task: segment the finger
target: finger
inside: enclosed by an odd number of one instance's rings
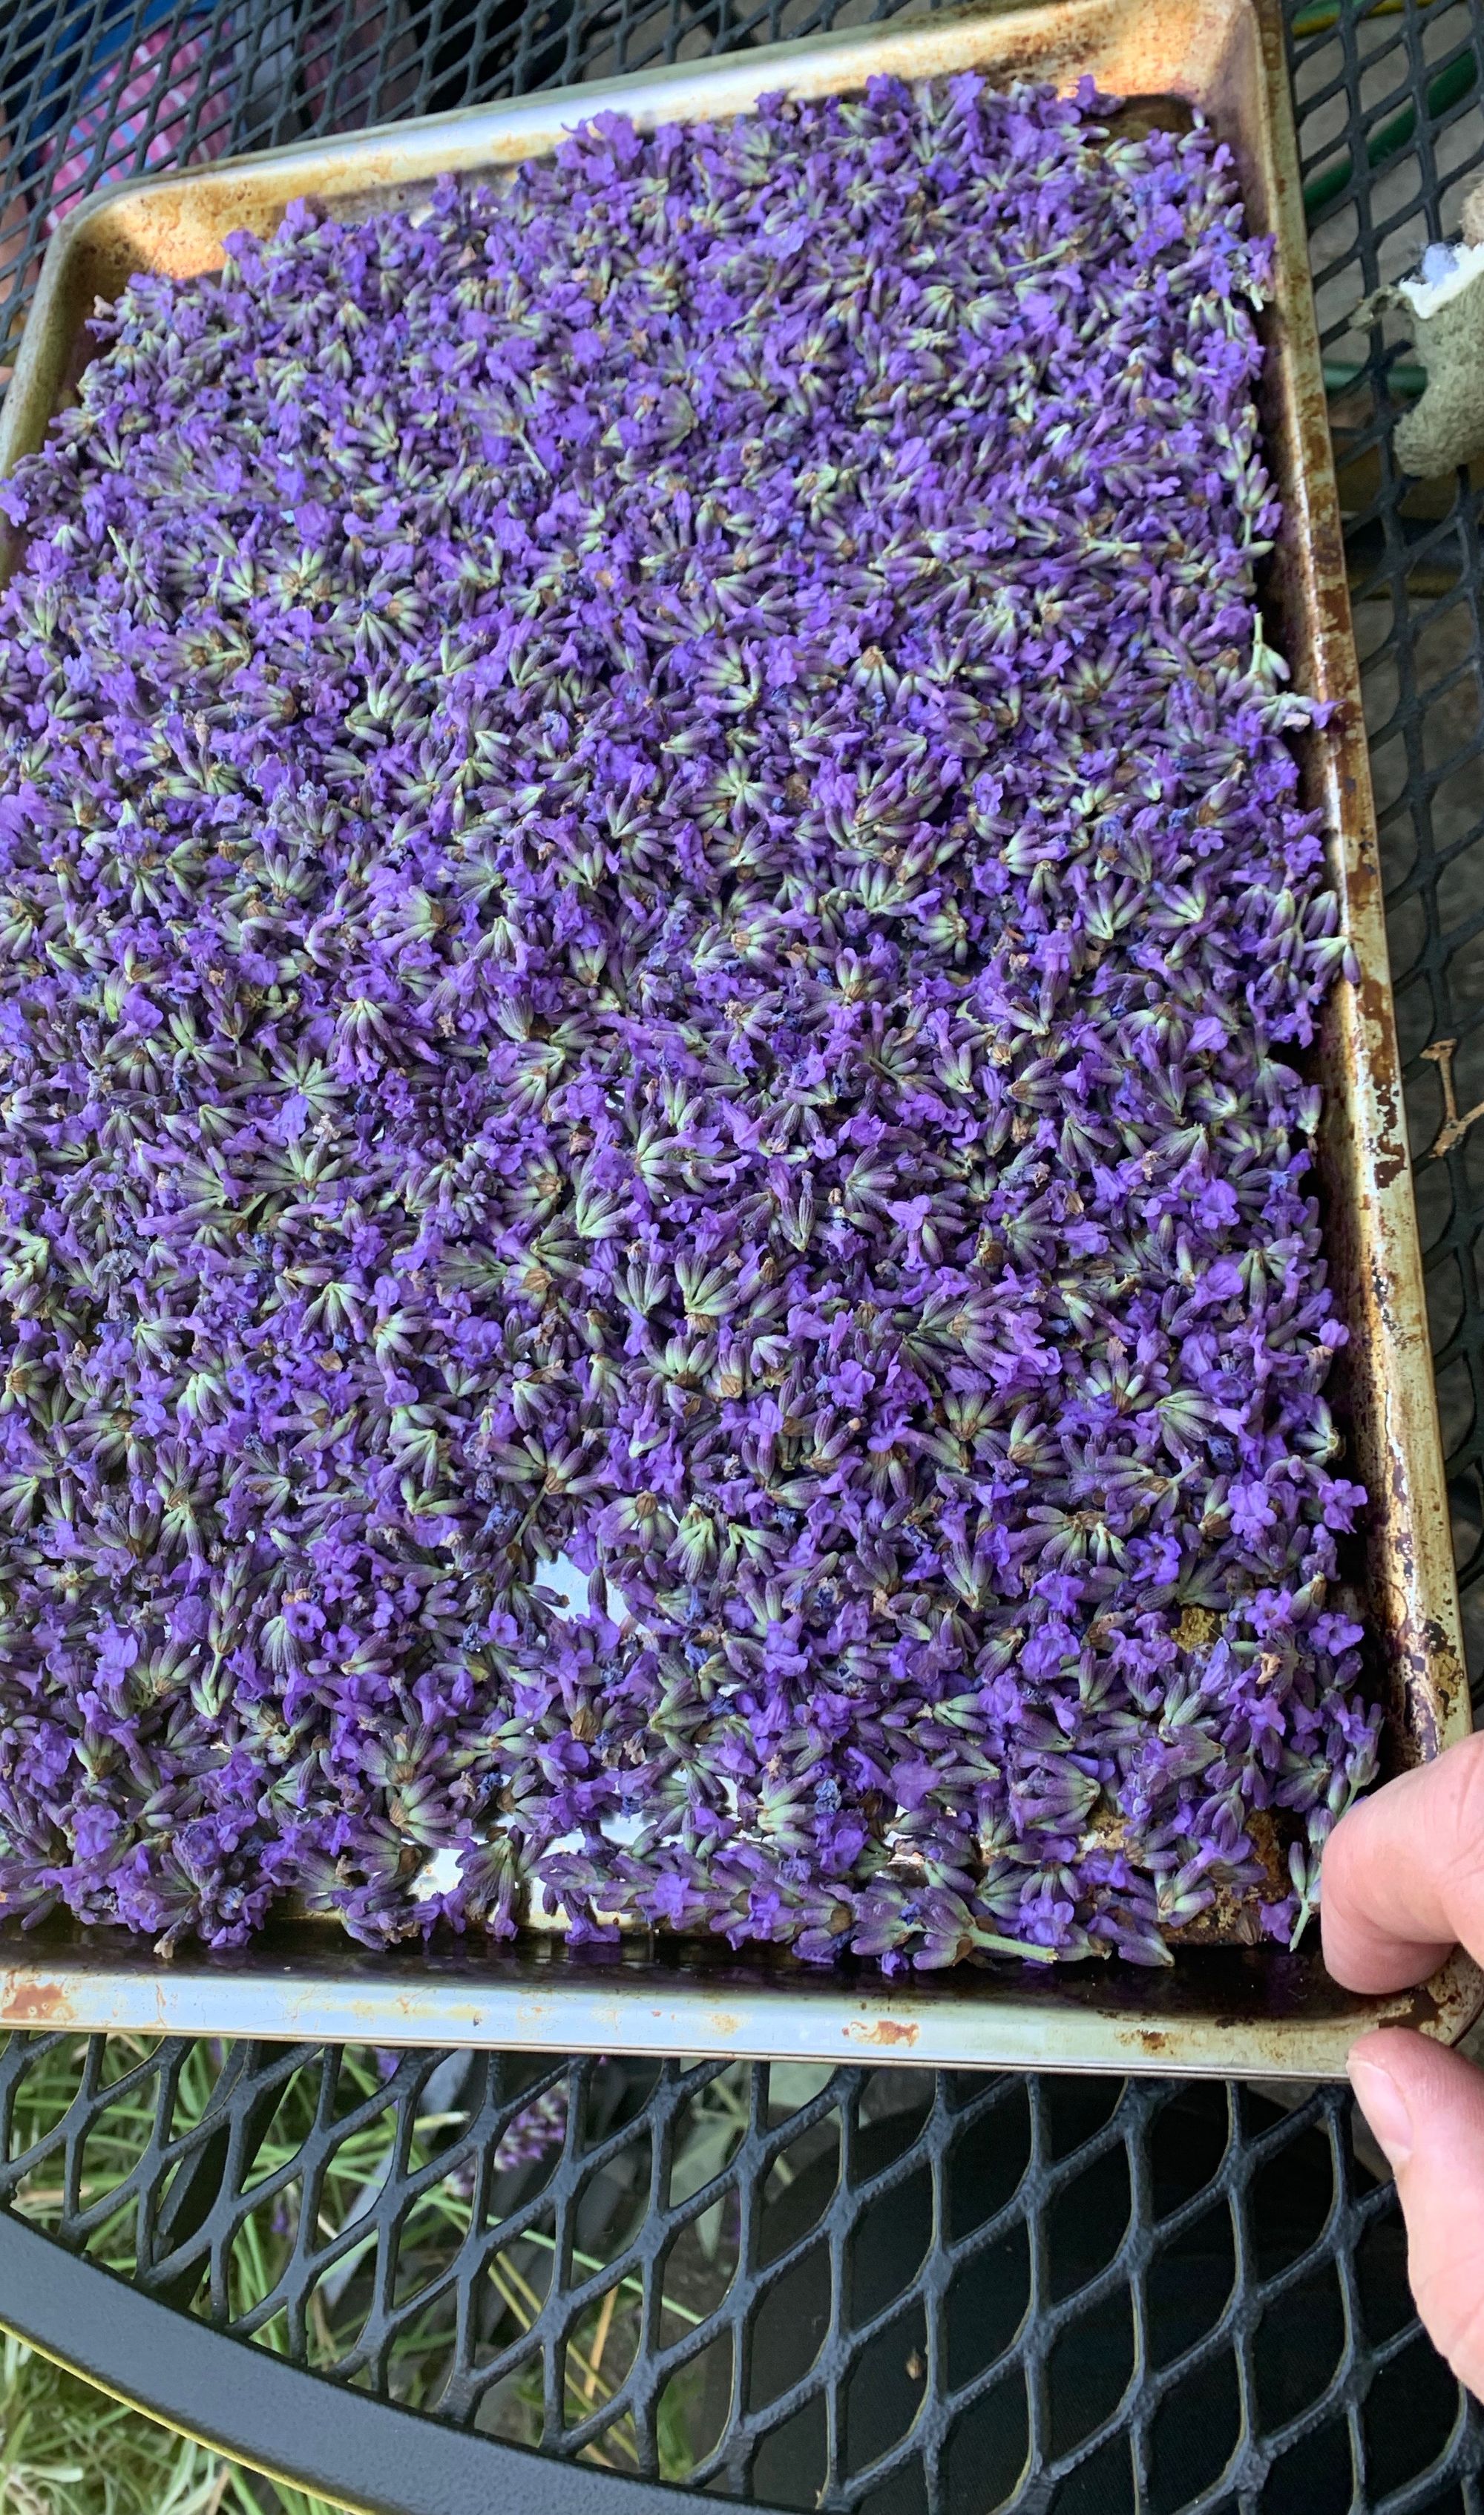
[[[1324,1848],[1321,1917],[1325,1962],[1333,1977],[1349,1989],[1373,1994],[1393,1991],[1423,1980],[1459,1940],[1476,1957],[1484,1957],[1484,1732],[1450,1747],[1437,1760],[1408,1772],[1348,1811]]]
[[[1357,2101],[1394,2171],[1407,2226],[1409,2278],[1418,2308],[1432,2340],[1463,2383],[1476,2393],[1484,2388],[1484,2076],[1456,2053],[1409,2030],[1392,2028],[1367,2035],[1351,2048],[1348,2067]]]

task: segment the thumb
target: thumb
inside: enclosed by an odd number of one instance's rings
[[[1476,2393],[1484,2392],[1484,2076],[1458,2054],[1411,2030],[1392,2028],[1367,2034],[1352,2047],[1346,2064],[1359,2107],[1393,2169],[1406,2221],[1411,2288],[1426,2330],[1461,2380]]]

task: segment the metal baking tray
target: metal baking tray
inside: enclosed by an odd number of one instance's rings
[[[1002,83],[1026,75],[1069,87],[1086,73],[1123,99],[1200,106],[1234,151],[1252,228],[1277,237],[1276,299],[1265,317],[1264,445],[1285,509],[1284,537],[1261,589],[1269,625],[1300,689],[1339,705],[1301,749],[1307,801],[1323,809],[1345,927],[1363,976],[1331,994],[1318,1056],[1328,1098],[1321,1153],[1330,1267],[1352,1341],[1337,1403],[1372,1502],[1361,1574],[1392,1767],[1429,1757],[1470,1726],[1393,1020],[1376,835],[1277,0],[1054,0],[1010,8],[981,5],[663,69],[119,186],[80,205],[52,239],[0,424],[0,471],[39,444],[88,357],[87,314],[141,269],[183,276],[217,268],[233,227],[271,233],[287,202],[307,192],[359,214],[417,201],[440,173],[496,170],[555,149],[565,128],[606,106],[624,109],[642,127],[733,116],[778,89],[803,98],[858,91],[878,72],[917,81],[973,67]],[[893,1984],[859,1962],[823,1972],[777,1955],[733,1956],[716,1944],[644,1939],[580,1956],[533,1928],[504,1948],[460,1942],[370,1955],[322,1922],[284,1922],[241,1955],[183,1954],[167,1964],[126,1934],[61,1925],[0,1939],[0,2024],[559,2049],[1150,2071],[1297,2079],[1340,2076],[1348,2042],[1367,2023],[1405,2019],[1452,2041],[1484,2002],[1484,1978],[1458,1955],[1419,1992],[1372,2001],[1340,1991],[1313,1950],[1186,1943],[1172,1967],[979,1965]]]

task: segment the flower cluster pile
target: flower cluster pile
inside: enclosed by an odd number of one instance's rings
[[[376,1945],[438,1922],[507,1935],[528,1909],[585,1938],[639,1923],[933,1966],[986,1950],[1162,1960],[1182,1924],[1290,1935],[1311,1903],[1318,1845],[1375,1756],[1354,1624],[1326,1593],[1358,1505],[1321,1389],[1338,1343],[1308,1167],[1319,1097],[1298,1070],[1343,942],[1284,734],[1310,722],[1257,625],[1253,572],[1276,526],[1252,403],[1265,266],[1210,133],[1111,138],[1104,100],[957,79],[646,136],[606,115],[497,192],[441,186],[430,205],[349,227],[309,204],[201,280],[136,279],[107,317],[79,400],[3,492],[23,559],[0,605],[0,1883],[3,1905],[235,1945],[291,1896]]]

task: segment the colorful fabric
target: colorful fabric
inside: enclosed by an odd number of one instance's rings
[[[121,86],[119,55],[98,69],[85,92],[81,107],[64,136],[55,133],[42,148],[43,169],[51,184],[47,229],[54,228],[94,188],[154,168],[209,162],[225,153],[230,125],[231,31],[196,17],[144,33],[132,50]],[[198,131],[188,149],[186,144],[193,109],[197,114]]]

